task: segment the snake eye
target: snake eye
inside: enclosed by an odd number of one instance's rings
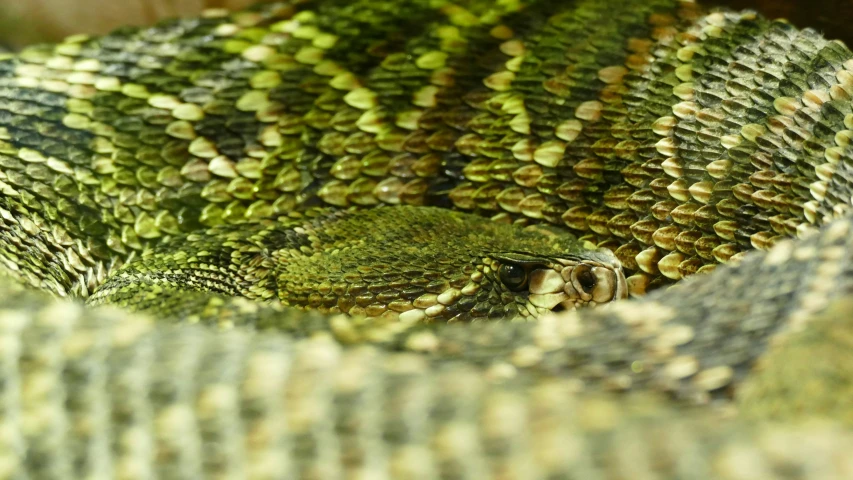
[[[511,291],[517,291],[526,287],[528,278],[526,269],[520,266],[511,264],[502,264],[499,268],[499,277],[502,283],[508,287]]]

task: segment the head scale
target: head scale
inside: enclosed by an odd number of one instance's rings
[[[495,222],[481,217],[443,209],[423,207],[393,207],[335,215],[302,227],[306,235],[317,240],[296,250],[280,251],[274,254],[284,266],[280,271],[278,293],[286,303],[353,315],[407,321],[465,321],[499,319],[535,318],[547,312],[597,305],[627,297],[627,284],[619,262],[609,250],[592,249],[566,232],[543,226],[523,227]]]

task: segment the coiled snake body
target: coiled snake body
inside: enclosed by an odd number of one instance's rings
[[[851,478],[848,346],[851,338],[850,142],[853,137],[853,53],[842,44],[750,12],[704,11],[693,3],[668,1],[579,2],[285,2],[234,13],[212,10],[200,17],[28,49],[0,60],[0,262],[4,269],[0,318],[0,478]],[[641,294],[692,276],[674,287],[587,311],[572,308]]]

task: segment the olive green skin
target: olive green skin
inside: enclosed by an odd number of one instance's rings
[[[807,448],[799,420],[850,418],[845,386],[851,383],[842,335],[850,331],[853,226],[850,215],[853,115],[853,52],[817,34],[745,12],[705,12],[690,2],[624,0],[563,2],[336,1],[282,3],[234,14],[222,12],[99,38],[75,36],[57,46],[35,47],[0,61],[0,261],[3,265],[0,377],[0,469],[22,478],[215,477],[248,473],[267,478],[410,477],[437,478],[535,477],[546,478],[834,478],[851,478],[849,427],[818,431],[815,449]],[[254,265],[231,261],[229,238],[204,232],[230,232],[236,245],[271,219],[314,207],[451,206],[502,222],[551,224],[611,250],[631,272],[630,290],[641,291],[728,264],[637,300],[522,322],[391,322],[285,308],[276,291],[278,277],[254,291],[238,292],[231,269]],[[139,256],[206,255],[205,243],[229,256],[179,285],[169,267],[148,273]],[[52,300],[46,292],[84,299],[96,291],[148,313],[146,317]],[[633,392],[662,392],[667,399],[650,422],[637,421]],[[615,406],[595,408],[600,391],[621,393]],[[704,408],[690,413],[672,407],[672,400]],[[754,388],[741,398],[742,385],[752,377]],[[767,420],[784,422],[780,438]]]
[[[87,297],[111,272],[142,251],[170,237],[218,225],[250,223],[324,205],[337,208],[409,205],[450,207],[503,221],[552,224],[613,252],[628,272],[630,291],[637,294],[713,268],[753,248],[766,249],[781,239],[806,233],[843,213],[853,191],[843,172],[851,161],[846,131],[853,127],[851,53],[844,45],[749,12],[718,12],[705,16],[696,4],[671,0],[561,3],[468,1],[458,5],[419,2],[276,2],[235,14],[216,10],[194,20],[166,22],[153,29],[124,29],[102,37],[73,36],[56,46],[37,46],[0,58],[0,95],[7,100],[0,123],[1,215],[25,220],[1,232],[0,254],[17,267],[13,273],[25,283],[62,295]]]
[[[400,207],[345,211],[311,210],[304,214],[240,226],[215,227],[184,236],[178,236],[147,251],[112,275],[88,300],[91,305],[114,304],[135,310],[157,310],[157,298],[179,298],[182,291],[208,292],[301,307],[328,313],[342,313],[385,321],[457,321],[535,318],[545,312],[590,304],[595,305],[627,297],[627,286],[618,261],[609,251],[590,249],[570,234],[544,226],[521,227],[444,209],[424,207]],[[571,285],[582,269],[589,278],[586,286]],[[148,292],[150,298],[140,305],[140,292]]]

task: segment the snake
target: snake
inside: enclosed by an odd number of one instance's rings
[[[853,136],[853,54],[844,44],[749,11],[709,10],[689,1],[290,1],[261,4],[245,11],[206,10],[200,16],[31,47],[0,57],[0,465],[1,478],[543,478],[851,478],[851,331],[851,140]]]

